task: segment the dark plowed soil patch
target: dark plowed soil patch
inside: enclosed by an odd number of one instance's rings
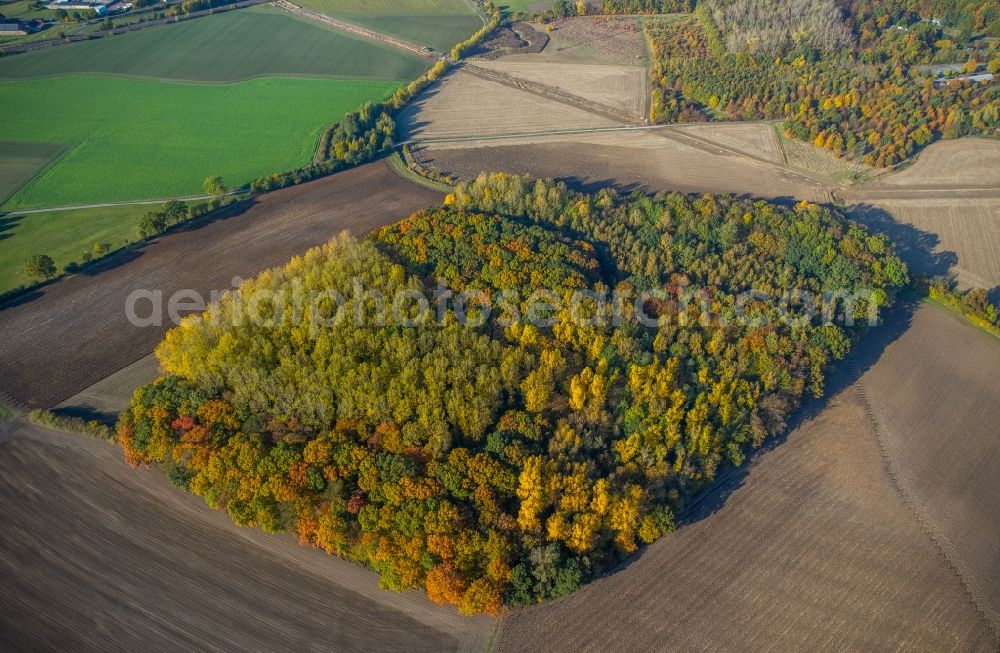
[[[1000,366],[1000,342],[975,328],[958,316],[932,306],[923,306],[915,315],[909,329],[887,348],[862,381],[889,438],[896,466],[913,503],[918,504],[933,528],[947,541],[946,546],[987,614],[992,614],[1000,632],[1000,491],[1000,388],[995,379]]]
[[[0,444],[0,583],[0,649],[7,651],[47,650],[70,651],[128,650],[133,651],[480,651],[494,623],[488,619],[469,620],[453,609],[436,606],[418,591],[397,594],[379,590],[376,574],[314,549],[302,549],[293,538],[273,536],[234,526],[225,514],[208,509],[200,499],[174,489],[158,469],[131,470],[111,445],[22,424]]]

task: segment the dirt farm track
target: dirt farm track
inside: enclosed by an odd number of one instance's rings
[[[59,281],[0,310],[0,388],[24,404],[49,408],[150,353],[167,328],[134,328],[125,317],[126,297],[137,288],[163,292],[165,299],[178,289],[193,289],[207,297],[210,290],[229,290],[234,276],[249,277],[266,268],[278,266],[345,229],[361,235],[378,226],[400,220],[415,211],[440,202],[442,195],[403,179],[382,160],[320,180],[263,196],[255,205],[235,215],[207,221],[171,233],[91,271]]]

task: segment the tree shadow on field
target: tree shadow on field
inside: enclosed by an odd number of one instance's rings
[[[68,417],[81,419],[85,421],[96,421],[104,425],[112,427],[116,425],[119,413],[104,411],[86,404],[60,407],[52,410],[56,414]]]
[[[401,110],[396,118],[401,141],[406,141],[418,136],[420,131],[432,123],[416,119],[422,113],[425,108],[426,103],[440,93],[442,83],[448,79],[455,71],[449,70],[436,81],[423,89]]]
[[[4,240],[13,236],[10,232],[23,220],[24,216],[20,215],[0,214],[0,241]]]
[[[958,262],[957,254],[952,251],[936,251],[941,239],[937,234],[922,230],[912,225],[897,221],[892,214],[880,207],[862,203],[851,207],[848,211],[848,216],[867,226],[871,231],[885,233],[895,244],[898,255],[908,264],[910,272],[930,276],[948,276],[951,270]]]
[[[836,397],[852,386],[879,361],[886,348],[904,334],[911,326],[914,314],[920,305],[920,299],[914,292],[904,291],[897,298],[891,309],[883,312],[877,325],[870,328],[846,358],[838,363],[827,379],[824,394],[821,398],[809,400],[790,415],[785,429],[777,435],[769,437],[760,447],[748,453],[742,465],[737,468],[727,463],[720,467],[713,484],[690,500],[685,509],[677,518],[677,529],[679,530],[698,522],[720,511],[732,495],[739,491],[752,476],[758,459],[784,444],[797,429],[820,415]],[[639,560],[650,547],[644,546],[636,553],[603,574],[604,576],[619,573]]]
[[[628,194],[635,191],[646,192],[650,192],[647,188],[638,182],[624,183],[616,179],[588,179],[577,176],[560,176],[554,178],[555,181],[562,182],[572,190],[589,194],[593,194],[604,188],[610,187],[622,194]]]

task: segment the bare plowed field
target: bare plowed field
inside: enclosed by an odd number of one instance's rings
[[[89,420],[94,419],[113,426],[117,420],[118,414],[128,406],[135,389],[153,382],[162,373],[158,359],[152,353],[117,371],[64,401],[57,406],[61,413]]]
[[[504,58],[493,61],[479,61],[476,65],[505,73],[519,79],[555,87],[566,92],[629,114],[640,119],[646,114],[646,82],[644,69],[632,66],[544,63],[532,63],[523,61],[518,58]]]
[[[686,651],[809,650],[991,650],[994,645],[989,628],[968,597],[960,581],[887,478],[867,406],[857,386],[852,385],[832,398],[824,409],[791,433],[785,442],[751,462],[744,473],[724,482],[699,505],[694,520],[652,546],[625,568],[556,603],[513,614],[504,626],[501,651],[533,651],[543,641],[547,651],[668,650]]]
[[[915,199],[874,201],[854,206],[851,210],[854,217],[888,234],[894,238],[908,263],[916,272],[928,275],[954,274],[959,284],[964,287],[980,287],[992,289],[1000,285],[1000,199],[935,199],[931,197]]]
[[[996,619],[1000,608],[1000,474],[1000,390],[996,376],[1000,366],[1000,341],[972,327],[960,317],[929,305],[918,309],[908,330],[886,348],[878,362],[862,380],[892,443],[899,472],[912,492],[914,501],[922,506],[941,534],[952,543],[957,560],[980,587]]]
[[[827,202],[831,196],[826,188],[799,175],[770,165],[720,151],[709,152],[687,143],[638,130],[633,132],[592,133],[561,137],[539,137],[498,141],[434,144],[420,151],[419,156],[434,168],[467,177],[473,177],[480,172],[493,170],[564,179],[578,187],[593,189],[609,184],[652,191],[710,192],[743,194],[766,198],[795,198]]]
[[[444,81],[425,93],[402,112],[399,118],[407,139],[427,139],[474,136],[493,136],[538,131],[614,126],[621,123],[586,111],[460,71],[448,76]]]
[[[913,188],[940,187],[972,188],[981,187],[1000,189],[1000,141],[972,138],[964,138],[950,141],[940,141],[929,146],[919,154],[912,165],[900,171],[880,178],[873,187],[909,187]]]
[[[0,387],[23,402],[35,406],[53,406],[151,352],[168,327],[165,310],[163,327],[132,327],[125,313],[126,298],[138,288],[162,293],[164,303],[178,289],[193,289],[207,299],[209,291],[231,289],[233,276],[248,277],[261,270],[278,265],[346,229],[359,234],[403,218],[421,208],[439,203],[442,195],[397,176],[385,162],[377,162],[301,186],[268,194],[241,214],[200,223],[174,232],[85,273],[59,281],[0,310]],[[149,301],[139,302],[137,314],[148,317]]]
[[[490,620],[461,618],[454,609],[436,607],[420,592],[396,594],[379,590],[376,574],[314,549],[302,549],[293,538],[235,527],[225,514],[208,509],[200,498],[175,490],[158,470],[131,470],[113,446],[28,425],[14,425],[14,433],[0,440],[0,575],[0,649],[11,651],[38,650],[185,650],[414,651],[481,650],[493,625]]]

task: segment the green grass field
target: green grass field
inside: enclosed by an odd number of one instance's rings
[[[311,158],[321,130],[367,100],[382,98],[397,86],[396,82],[267,78],[225,85],[185,84],[85,76],[71,76],[44,80],[0,81],[0,138],[25,140],[31,138],[50,143],[73,143],[72,149],[23,188],[6,204],[6,209],[57,206],[177,196],[199,192],[205,176],[220,174],[229,185],[240,185],[256,177],[306,164]]]
[[[420,45],[426,45],[444,52],[450,50],[453,45],[466,39],[482,27],[483,21],[476,15],[470,13],[454,15],[402,14],[388,15],[343,15],[344,19],[384,34],[395,36]]]
[[[472,13],[472,8],[468,0],[303,0],[296,3],[331,15],[346,14],[451,14]]]
[[[376,43],[273,9],[260,7],[231,12],[90,42],[78,43],[0,59],[0,79],[30,79],[83,73],[166,80],[209,82],[230,82],[268,76],[286,76],[352,79],[409,80],[418,77],[426,67],[425,62],[389,46]]]
[[[419,58],[271,8],[255,7],[87,43],[69,45],[0,59],[0,202],[6,201],[0,214],[0,291],[26,283],[21,267],[29,255],[45,253],[53,257],[60,270],[98,242],[110,242],[115,249],[136,236],[135,224],[152,206],[128,206],[19,215],[21,209],[198,195],[205,176],[221,175],[229,186],[239,186],[257,177],[309,163],[321,130],[367,100],[378,101],[425,70],[428,64]]]
[[[428,64],[419,58],[273,9],[256,8],[231,12],[92,42],[69,45],[0,59],[0,138],[69,147],[68,151],[11,197],[4,208],[48,207],[176,196],[197,193],[205,176],[220,174],[231,185],[240,185],[256,177],[308,163],[321,130],[367,100],[379,101],[405,82],[420,75]],[[14,186],[14,173],[4,174],[0,190]],[[29,157],[9,157],[20,160],[27,167]]]
[[[138,236],[136,227],[142,215],[160,207],[155,206],[125,206],[20,215],[15,213],[0,216],[0,293],[30,281],[23,273],[22,266],[29,257],[36,254],[47,254],[53,258],[60,271],[70,262],[81,262],[83,250],[90,251],[95,243],[110,243],[114,249],[124,246],[126,239],[135,241]]]
[[[22,186],[28,182],[59,156],[66,148],[57,144],[17,141],[0,141],[0,206]]]
[[[505,13],[512,14],[521,11],[533,11],[550,9],[553,3],[546,0],[498,0],[497,4]]]
[[[397,37],[422,45],[427,45],[442,51],[447,51],[455,44],[468,38],[483,25],[482,19],[474,10],[470,0],[301,0],[296,3],[383,33]]]
[[[36,18],[49,19],[55,18],[56,14],[56,10],[44,8],[36,9],[34,0],[16,0],[12,2],[6,2],[0,3],[0,13],[9,18],[16,18],[24,20],[31,20]]]

